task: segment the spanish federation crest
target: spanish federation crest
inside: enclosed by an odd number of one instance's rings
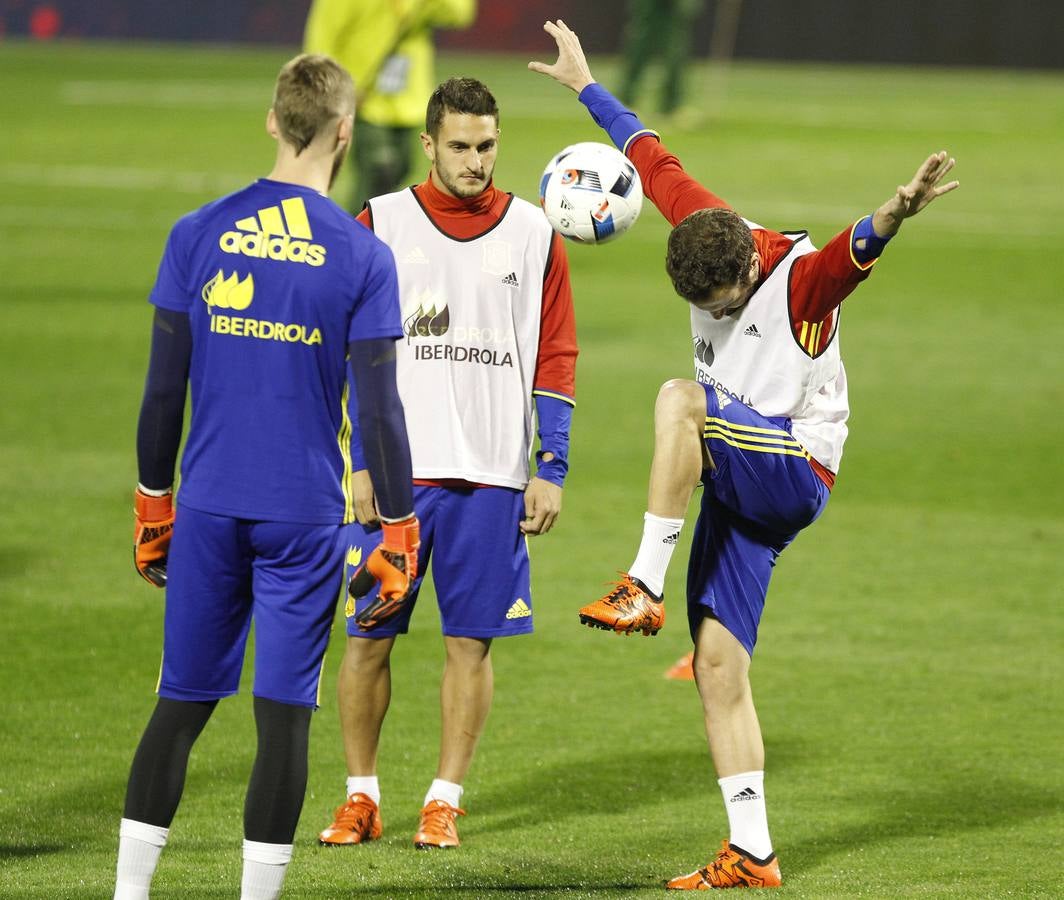
[[[498,240],[489,240],[484,242],[482,269],[485,273],[501,277],[510,273],[513,269],[511,262],[511,246],[509,242]]]

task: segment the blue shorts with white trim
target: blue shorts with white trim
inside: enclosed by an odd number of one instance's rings
[[[360,630],[353,617],[376,597],[376,590],[355,603],[349,600],[346,609],[348,635],[357,637],[380,638],[407,633],[411,615],[430,563],[444,635],[485,639],[527,633],[533,630],[529,560],[526,539],[519,526],[524,514],[524,496],[521,490],[498,487],[452,487],[415,485],[413,506],[420,522],[419,576],[416,580],[414,601],[402,615],[368,632]],[[381,540],[380,530],[368,531],[356,523],[349,526],[350,544],[345,581]]]
[[[830,493],[810,464],[808,454],[790,432],[790,419],[762,416],[754,409],[708,385],[703,385],[706,395],[705,445],[716,467],[703,472],[703,498],[692,541],[687,586],[689,624],[693,638],[704,616],[716,618],[752,655],[771,573],[779,554],[798,534],[821,514]]]

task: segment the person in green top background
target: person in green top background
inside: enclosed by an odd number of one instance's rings
[[[427,100],[435,86],[433,33],[436,28],[466,28],[476,19],[477,0],[314,0],[308,14],[304,35],[304,50],[331,56],[350,71],[356,87],[356,135],[353,157],[355,181],[349,209],[357,215],[368,198],[401,189],[409,170],[416,137],[422,127]]]

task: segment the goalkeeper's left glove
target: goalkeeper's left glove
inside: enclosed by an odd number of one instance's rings
[[[397,523],[382,523],[383,540],[351,578],[348,591],[353,598],[358,599],[368,594],[375,584],[379,583],[378,596],[354,618],[361,630],[368,631],[400,614],[405,609],[412,594],[413,583],[417,576],[417,553],[420,543],[418,518],[411,516]]]
[[[138,484],[135,494],[134,564],[137,571],[143,578],[155,587],[165,587],[167,579],[167,561],[175,516],[172,491],[160,496],[147,495]]]

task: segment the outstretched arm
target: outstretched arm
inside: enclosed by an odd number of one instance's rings
[[[728,207],[727,203],[703,186],[684,171],[679,160],[659,143],[657,133],[644,126],[637,116],[622,104],[594,79],[576,34],[561,19],[545,23],[544,30],[556,41],[559,59],[552,65],[536,61],[528,63],[529,70],[546,75],[577,92],[580,102],[586,106],[596,123],[606,131],[613,142],[636,166],[646,195],[671,224],[675,225],[693,211],[713,207]]]
[[[898,232],[904,220],[917,214],[938,197],[959,187],[959,181],[954,180],[944,184],[938,184],[955,165],[955,160],[944,150],[930,156],[919,168],[909,183],[898,187],[895,195],[876,210],[872,217],[872,226],[877,236],[888,239]]]

